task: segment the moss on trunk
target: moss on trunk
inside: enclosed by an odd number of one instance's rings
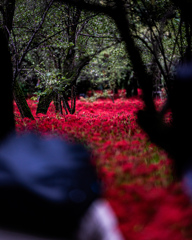
[[[25,118],[26,117],[34,120],[34,118],[28,105],[23,92],[19,85],[17,81],[15,81],[14,86],[13,92],[14,98],[19,110],[22,117],[23,118]]]
[[[49,106],[53,98],[53,94],[51,93],[49,94],[40,96],[40,97],[37,109],[36,114],[40,113],[45,114],[47,113]]]

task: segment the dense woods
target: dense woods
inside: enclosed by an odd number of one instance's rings
[[[127,88],[127,97],[138,93],[134,90],[140,87],[144,89],[144,98],[153,109],[151,96],[162,95],[162,90],[168,94],[173,79],[176,65],[191,54],[191,20],[186,7],[175,1],[129,1],[52,1],[30,1],[2,1],[0,6],[1,14],[1,27],[9,44],[13,68],[14,97],[22,117],[33,117],[25,99],[32,95],[38,96],[39,101],[37,113],[46,113],[51,101],[55,100],[56,111],[66,114],[75,112],[75,104],[76,94],[85,94],[88,90],[109,88],[115,93],[118,89]],[[71,105],[67,102],[71,98]],[[63,105],[65,111],[61,110]]]
[[[192,133],[190,108],[191,106],[192,72],[191,68],[192,30],[191,0],[165,0],[35,0],[1,0],[0,5],[0,56],[1,88],[0,101],[1,105],[0,132],[1,150],[8,134],[15,131],[16,139],[25,136],[25,132],[40,133],[40,139],[48,134],[67,143],[77,142],[92,150],[94,166],[103,183],[102,195],[111,205],[119,221],[119,227],[125,239],[133,239],[154,240],[163,239],[184,240],[191,239],[191,224],[192,210],[191,203],[192,193],[191,189],[192,181],[191,145],[190,138]],[[39,149],[34,140],[34,148],[27,149],[20,143],[15,155],[8,148],[7,155],[12,155],[14,163],[18,153],[25,160]],[[47,229],[46,221],[51,225],[57,225],[54,217],[48,220],[49,210],[42,214],[46,233]],[[58,220],[61,231],[63,231],[63,223]],[[9,223],[6,207],[4,213]],[[39,223],[33,226],[42,226],[39,218]],[[46,149],[43,148],[43,153],[47,154]],[[17,148],[14,142],[11,147]],[[28,155],[23,154],[23,148]],[[53,211],[53,217],[58,213]],[[14,215],[17,223],[17,214]],[[6,164],[6,158],[2,158]],[[36,156],[41,158],[42,154]]]

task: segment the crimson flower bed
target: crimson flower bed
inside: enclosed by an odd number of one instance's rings
[[[146,135],[139,127],[136,122],[136,112],[143,107],[142,101],[136,98],[128,99],[117,99],[113,104],[111,100],[100,100],[93,102],[84,102],[77,100],[76,114],[72,115],[60,115],[54,113],[54,106],[51,105],[47,115],[38,114],[38,116],[35,115],[36,107],[36,101],[28,100],[29,105],[36,120],[22,119],[15,105],[16,126],[19,133],[31,131],[60,136],[72,141],[75,139],[86,144],[92,149],[97,168],[104,184],[103,191],[103,196],[109,201],[115,212],[119,221],[119,226],[126,240],[183,240],[192,239],[192,204],[188,198],[183,192],[181,183],[175,182],[172,176],[171,169],[171,161],[163,151],[149,142]],[[157,106],[162,105],[158,101]]]

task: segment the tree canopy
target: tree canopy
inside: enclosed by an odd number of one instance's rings
[[[75,109],[75,89],[76,82],[86,78],[95,85],[101,86],[106,85],[112,89],[127,85],[133,72],[136,76],[140,86],[144,91],[144,99],[149,107],[153,109],[152,92],[164,87],[168,93],[174,74],[174,70],[177,63],[191,54],[191,19],[188,13],[188,8],[176,1],[165,0],[161,1],[143,0],[138,1],[124,0],[117,1],[67,0],[49,0],[33,1],[14,0],[1,2],[0,7],[1,17],[0,22],[9,43],[13,69],[14,97],[23,117],[32,117],[21,88],[29,90],[29,84],[32,92],[36,91],[40,95],[40,99],[37,113],[47,111],[50,101],[55,100],[58,111],[62,112],[61,105],[62,100],[66,112],[74,113]],[[72,106],[68,105],[69,95],[73,100]],[[185,6],[191,5],[187,0]]]

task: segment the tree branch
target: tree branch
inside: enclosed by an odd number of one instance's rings
[[[145,66],[142,60],[140,51],[139,50],[134,41],[131,33],[129,21],[127,15],[127,13],[125,9],[124,1],[122,0],[114,0],[115,5],[111,6],[106,5],[102,5],[94,3],[86,2],[83,0],[57,0],[57,2],[63,3],[67,3],[73,5],[82,9],[88,10],[94,12],[101,12],[106,14],[113,18],[119,30],[123,40],[125,41],[127,52],[129,56],[133,66],[133,69],[137,76],[141,87],[143,90],[143,99],[149,111],[154,112],[155,112],[155,108],[154,103],[152,97],[152,75],[148,74]]]
[[[69,3],[67,4],[72,5],[77,7],[81,9],[87,10],[93,12],[101,12],[106,14],[110,16],[115,10],[115,8],[107,6],[108,5],[103,5],[96,3],[85,2],[84,0],[55,0],[55,2],[65,3]]]
[[[89,19],[90,17],[87,18],[83,20],[78,22],[79,23],[68,25],[70,26],[66,26],[66,28],[58,31],[59,32],[57,32],[46,38],[42,41],[38,43],[38,44],[30,48],[29,48],[27,52],[28,52],[39,47],[41,45],[49,40],[54,37],[66,30],[68,27],[73,27],[71,26],[77,25],[83,23]],[[98,14],[95,14],[91,16],[92,17],[96,16]]]
[[[44,22],[48,12],[52,5],[54,1],[55,0],[50,0],[50,3],[49,1],[47,8],[46,6],[45,12],[44,12],[41,20],[39,24],[32,35],[22,55],[18,62],[18,64],[17,64],[14,76],[13,81],[14,82],[16,78],[19,73],[18,70],[21,65],[24,58],[28,52],[29,49],[35,37],[35,36],[39,30],[42,26]]]

